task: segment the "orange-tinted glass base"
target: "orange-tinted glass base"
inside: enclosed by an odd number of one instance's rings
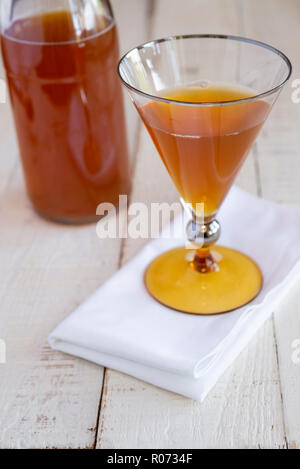
[[[145,283],[150,294],[158,301],[166,306],[185,313],[209,315],[229,312],[248,303],[255,298],[262,288],[263,280],[262,274],[258,266],[248,257],[237,251],[223,247],[217,246],[212,248],[212,254],[217,262],[217,270],[207,273],[201,273],[195,270],[190,251],[183,247],[168,251],[155,259],[148,268],[145,274]]]

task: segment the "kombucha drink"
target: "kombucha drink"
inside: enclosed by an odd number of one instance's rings
[[[52,219],[78,222],[89,221],[96,217],[96,207],[102,202],[118,203],[119,194],[127,194],[129,189],[128,157],[121,86],[116,71],[119,54],[118,38],[114,20],[100,15],[95,17],[87,30],[78,25],[70,12],[61,10],[17,20],[2,34],[2,50],[19,144],[28,192],[34,207],[41,214]]]
[[[225,197],[250,150],[270,110],[270,105],[261,100],[229,104],[229,101],[248,98],[255,95],[254,91],[248,88],[226,84],[210,83],[195,85],[161,91],[161,96],[181,103],[152,101],[146,104],[139,109],[142,118],[170,175],[183,199],[195,208],[197,203],[204,203],[205,216],[210,217],[214,216]],[[218,103],[227,101],[227,105],[195,106],[185,103]]]

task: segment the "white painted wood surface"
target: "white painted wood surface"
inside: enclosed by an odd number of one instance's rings
[[[103,281],[115,272],[118,267],[137,253],[146,241],[98,241],[94,226],[72,228],[55,225],[41,220],[33,213],[25,196],[9,106],[1,104],[0,109],[0,196],[0,337],[7,342],[7,365],[0,365],[0,448],[223,448],[300,448],[300,366],[292,362],[292,342],[300,336],[300,295],[295,288],[252,342],[220,380],[202,404],[154,387],[128,376],[49,350],[46,339],[49,332]],[[300,35],[300,2],[295,0],[163,0],[113,0],[121,37],[122,51],[148,39],[173,34],[215,32],[247,35],[273,44],[286,52],[294,63],[294,78],[300,77],[298,50]],[[279,201],[300,203],[299,175],[300,171],[300,105],[291,104],[291,89],[288,85],[238,179],[240,185],[251,192]],[[176,200],[177,195],[148,136],[138,121],[132,105],[127,100],[128,126],[133,162],[133,181],[132,200],[146,203]]]
[[[51,352],[47,345],[47,337],[50,331],[105,280],[118,269],[121,250],[121,240],[98,241],[94,225],[71,228],[48,223],[34,214],[24,194],[24,187],[16,147],[9,104],[1,104],[0,109],[1,136],[0,145],[2,159],[0,167],[2,177],[0,183],[1,202],[0,241],[1,245],[0,300],[1,314],[0,335],[7,343],[7,365],[0,365],[0,448],[38,448],[42,447],[73,448],[89,448],[94,446],[103,381],[103,369],[92,364]],[[147,29],[148,2],[130,0],[130,8],[136,12],[132,15],[123,0],[115,0],[114,4],[121,37],[123,51],[144,40]],[[132,150],[136,145],[138,120],[127,100],[129,136]]]
[[[291,99],[292,88],[290,83],[284,90],[257,144],[257,157],[259,184],[261,188],[262,196],[279,202],[294,203],[300,203],[299,167],[300,128],[300,105],[294,104]],[[274,338],[277,351],[278,366],[281,386],[285,436],[288,448],[300,448],[300,364],[292,363],[293,341],[300,338],[300,301],[299,288],[297,284],[292,291],[278,307],[273,319]],[[288,0],[284,3],[267,0],[260,2],[254,1],[244,2],[243,14],[246,35],[253,36],[265,42],[271,42],[287,54],[293,63],[293,75],[292,80],[300,77],[300,65],[298,47],[300,36],[299,24],[300,12],[300,2],[296,0]],[[258,10],[264,18],[278,18],[277,22],[268,20],[268,27],[261,21],[254,20],[254,15]]]

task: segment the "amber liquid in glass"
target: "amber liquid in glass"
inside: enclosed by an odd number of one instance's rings
[[[203,85],[198,85],[163,91],[160,96],[178,101],[181,103],[153,101],[138,109],[168,171],[182,197],[196,209],[199,202],[204,204],[205,217],[212,218],[221,204],[232,184],[270,110],[270,106],[262,100],[229,103],[229,101],[248,98],[254,96],[254,92],[247,88],[222,84],[207,83]],[[145,276],[145,283],[152,296],[162,303],[180,311],[197,314],[215,314],[235,309],[251,301],[260,290],[262,285],[262,275],[256,264],[246,256],[236,251],[224,247],[216,246],[211,249],[206,247],[195,250],[192,262],[185,247],[175,249],[167,252],[156,258],[147,269]],[[186,103],[217,103],[228,101],[227,105],[195,106]],[[243,288],[232,288],[233,282],[237,273]]]
[[[153,101],[145,105],[139,110],[143,120],[171,177],[184,200],[195,208],[197,203],[204,203],[205,216],[209,217],[214,215],[224,199],[245,159],[269,112],[270,108],[269,104],[261,100],[207,107],[195,106],[190,106],[184,103],[222,102],[248,98],[255,94],[252,90],[244,87],[213,83],[205,83],[205,85],[197,85],[166,90],[160,93],[161,97],[181,101],[181,104]]]
[[[129,189],[128,157],[121,87],[116,70],[119,53],[117,31],[113,21],[103,16],[97,17],[89,30],[82,30],[79,37],[76,32],[76,22],[69,12],[63,10],[15,21],[2,35],[2,49],[21,154],[29,196],[36,210],[50,218],[80,221],[95,217],[97,205],[102,202],[111,202],[117,205],[119,194],[126,194]]]

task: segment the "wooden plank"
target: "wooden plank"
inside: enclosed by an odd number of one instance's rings
[[[300,143],[299,123],[300,109],[300,104],[294,104],[291,98],[293,90],[291,85],[293,80],[300,77],[300,64],[298,58],[298,50],[297,46],[300,36],[298,20],[300,12],[300,3],[296,0],[288,0],[283,4],[279,1],[266,0],[262,2],[249,0],[243,3],[243,14],[247,23],[246,34],[266,42],[270,43],[287,54],[292,62],[293,66],[293,77],[284,89],[269,118],[258,141],[259,163],[260,170],[263,181],[263,193],[264,197],[280,202],[299,203],[299,190],[298,173],[300,165],[298,156]],[[267,29],[265,21],[266,14],[269,19]]]
[[[0,366],[1,393],[0,398],[0,448],[43,448],[47,447],[68,448],[89,448],[94,446],[99,406],[102,391],[103,369],[87,362],[51,351],[47,345],[47,337],[51,330],[118,268],[122,242],[118,240],[98,240],[94,225],[79,227],[67,227],[46,222],[35,215],[25,197],[20,165],[16,169],[13,178],[11,174],[16,154],[16,148],[12,131],[6,132],[7,127],[12,129],[11,117],[7,114],[8,106],[0,105],[1,138],[0,142],[1,158],[1,178],[0,182],[1,204],[1,219],[0,242],[1,249],[0,294],[1,316],[0,337],[5,340],[7,348],[7,363]],[[114,6],[120,30],[121,42],[125,48],[143,39],[147,25],[147,3],[140,4],[139,0],[128,0],[126,10],[123,0],[114,0]],[[131,139],[134,140],[136,120],[131,125]],[[132,11],[135,11],[133,28]]]
[[[100,448],[110,449],[123,448],[205,448],[283,448],[285,443],[282,437],[282,425],[277,416],[279,403],[277,397],[269,398],[278,395],[278,374],[270,351],[274,345],[270,331],[273,325],[269,322],[258,334],[254,340],[224,375],[202,404],[168,392],[113,371],[109,371],[106,378],[105,393],[98,444]],[[264,375],[268,368],[268,377]]]
[[[115,16],[119,31],[120,45],[120,54],[122,56],[129,50],[137,45],[146,41],[149,35],[149,31],[150,23],[149,19],[151,16],[152,0],[130,0],[126,1],[118,0],[112,0],[111,3]],[[124,97],[127,119],[128,141],[130,154],[133,160],[136,152],[137,131],[139,127],[139,121],[138,117],[127,92],[124,92]]]
[[[283,436],[281,408],[279,380],[272,329],[272,323],[269,322],[221,379],[202,404],[159,389],[137,380],[111,370],[107,371],[101,409],[98,437],[98,447],[104,449],[129,448],[238,448],[283,448],[285,443]],[[140,183],[134,187],[133,199],[150,203],[151,200],[172,202],[178,198],[169,180],[147,135],[143,132],[137,167]],[[125,261],[134,255],[146,240],[133,241],[128,239],[124,257]],[[155,185],[161,188],[159,192],[153,190],[153,184],[156,179]],[[151,163],[153,166],[152,179],[149,174]],[[142,174],[149,175],[142,183]]]
[[[1,157],[0,172],[0,212],[4,202],[3,196],[8,186],[13,173],[16,169],[17,165],[17,158],[18,154],[14,130],[11,113],[10,105],[7,98],[6,103],[0,103],[0,130],[2,137],[0,140],[0,153]],[[4,81],[4,72],[0,67],[0,79]]]
[[[229,32],[238,34],[240,29],[239,18],[239,12],[237,6],[238,0],[187,0],[184,4],[177,0],[156,0],[155,23],[153,33],[153,38],[165,37],[171,35],[194,34],[214,33],[219,34],[228,34]]]
[[[293,203],[300,203],[299,185],[300,163],[299,155],[300,141],[299,125],[300,119],[300,104],[294,104],[291,99],[292,89],[290,82],[282,94],[257,145],[259,169],[263,196],[280,202]],[[281,381],[285,427],[288,448],[300,448],[300,365],[292,361],[293,347],[294,340],[300,339],[300,295],[296,286],[284,302],[280,304],[274,317],[275,334]],[[298,47],[300,36],[299,26],[300,4],[298,0],[288,0],[283,3],[279,1],[267,0],[261,2],[250,0],[244,3],[244,16],[249,18],[247,33],[259,39],[273,44],[287,54],[292,62],[294,71],[292,80],[300,77],[300,68]],[[268,28],[266,28],[265,18],[268,18]],[[254,11],[259,12],[254,19]]]
[[[270,320],[252,342],[220,380],[202,405],[193,401],[159,389],[114,371],[109,371],[106,376],[100,419],[97,447],[102,448],[244,448],[283,448],[285,444],[281,406],[280,387],[275,344],[272,329],[272,324]],[[233,34],[242,34],[243,25],[238,1],[221,0],[187,0],[183,6],[181,1],[169,0],[160,0],[156,5],[153,38],[167,35],[198,32],[229,32]],[[177,196],[149,138],[142,129],[132,200],[147,203],[158,200],[169,202],[177,200]],[[239,176],[240,185],[254,193],[259,193],[255,157],[251,156]],[[145,240],[134,241],[127,240],[124,252],[124,261],[130,259],[145,244]]]
[[[39,219],[33,212],[23,194],[20,169],[6,192],[1,218],[6,221],[1,228],[1,274],[0,296],[1,300],[1,335],[7,346],[7,364],[0,366],[2,389],[0,400],[0,444],[1,448],[77,447],[88,447],[93,445],[101,387],[103,369],[73,358],[50,352],[47,346],[47,336],[51,330],[106,278],[113,273],[118,264],[120,247],[118,241],[107,243],[101,242],[97,239],[94,226],[71,228],[61,227]]]

